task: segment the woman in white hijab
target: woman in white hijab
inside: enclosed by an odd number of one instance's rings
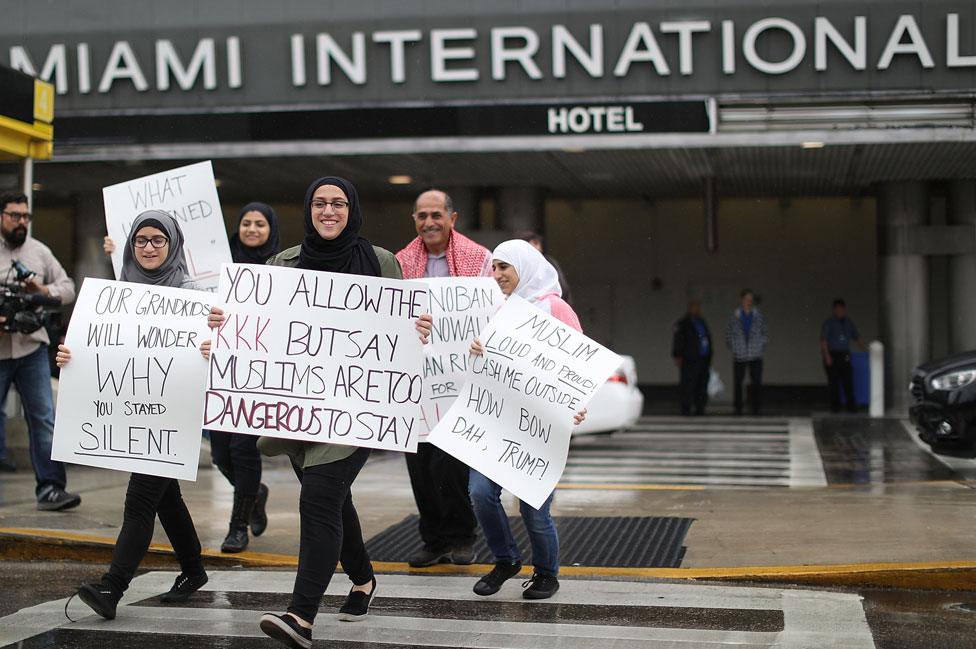
[[[493,276],[505,296],[517,295],[574,329],[582,331],[577,315],[562,298],[557,271],[532,244],[522,240],[511,240],[501,243],[494,251],[492,257]],[[518,574],[522,567],[521,555],[510,528],[507,515],[500,501],[501,487],[478,471],[470,469],[469,491],[475,513],[495,560],[495,567],[477,582],[473,590],[478,595],[487,596],[498,592],[505,581]],[[538,510],[520,501],[520,512],[530,540],[534,570],[533,577],[524,585],[523,597],[527,599],[547,599],[558,590],[559,548],[558,534],[550,512],[552,494]],[[471,347],[471,354],[483,355],[482,343],[476,338]],[[574,422],[578,425],[586,415],[584,410],[575,415]]]

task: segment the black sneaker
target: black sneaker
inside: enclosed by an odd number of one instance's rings
[[[425,547],[418,551],[408,559],[408,565],[414,568],[429,567],[441,563],[449,562],[451,555],[450,550],[433,551]]]
[[[369,609],[372,599],[376,596],[377,583],[374,575],[372,579],[372,588],[369,594],[351,589],[343,605],[340,609],[337,618],[341,621],[353,622],[363,620],[368,614]]]
[[[473,589],[474,593],[481,596],[487,596],[492,595],[498,592],[504,582],[518,574],[522,567],[521,562],[497,562],[491,572],[481,578],[475,585]]]
[[[451,562],[457,565],[471,565],[474,561],[476,552],[473,543],[472,543],[454,547],[451,553]]]
[[[531,579],[523,583],[523,591],[522,596],[526,599],[547,599],[553,596],[559,589],[559,582],[555,575],[545,575],[538,573],[534,573]]]
[[[77,596],[96,613],[102,617],[109,620],[115,619],[116,615],[117,604],[121,598],[121,594],[103,583],[85,584],[79,587],[77,591]]]
[[[188,575],[182,572],[175,580],[171,589],[166,593],[161,596],[161,601],[165,603],[177,603],[186,601],[191,595],[208,582],[208,577],[206,573],[198,575]]]
[[[58,487],[53,487],[38,497],[37,504],[37,510],[44,511],[63,511],[78,506],[82,500],[79,495],[70,493]]]
[[[289,614],[278,615],[269,613],[262,615],[260,621],[260,628],[268,636],[293,649],[310,649],[312,645],[312,639],[311,630],[303,627]]]
[[[251,514],[249,518],[249,524],[251,532],[255,537],[261,536],[266,529],[268,521],[266,511],[266,505],[269,493],[268,487],[264,483],[260,483],[259,488]]]

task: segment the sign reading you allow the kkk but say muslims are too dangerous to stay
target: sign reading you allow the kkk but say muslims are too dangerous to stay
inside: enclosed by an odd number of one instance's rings
[[[423,392],[423,352],[414,323],[428,309],[427,284],[415,282],[269,266],[227,264],[222,267],[217,299],[227,315],[223,325],[213,331],[203,419],[204,427],[224,431],[300,440],[413,452],[418,440],[421,396]]]
[[[190,290],[87,278],[80,291],[65,342],[72,352],[72,360],[61,370],[52,459],[97,467],[195,481],[199,456],[206,363],[197,348],[210,334],[205,321],[210,308],[208,294]]]
[[[565,467],[575,412],[585,407],[596,391],[621,363],[619,356],[517,296],[510,296],[481,333],[484,355],[471,359],[466,382],[453,406],[444,414],[427,440],[472,467],[534,507],[539,508],[553,491]]]

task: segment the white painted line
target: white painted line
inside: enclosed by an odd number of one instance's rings
[[[822,459],[817,446],[812,423],[810,419],[790,419],[789,424],[790,446],[790,487],[824,487],[828,485],[823,465]]]

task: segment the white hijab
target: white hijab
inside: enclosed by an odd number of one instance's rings
[[[514,267],[519,279],[513,294],[534,303],[541,301],[547,296],[554,294],[561,297],[562,291],[556,270],[535,247],[521,239],[504,241],[496,247],[492,254],[492,258],[509,264]]]

